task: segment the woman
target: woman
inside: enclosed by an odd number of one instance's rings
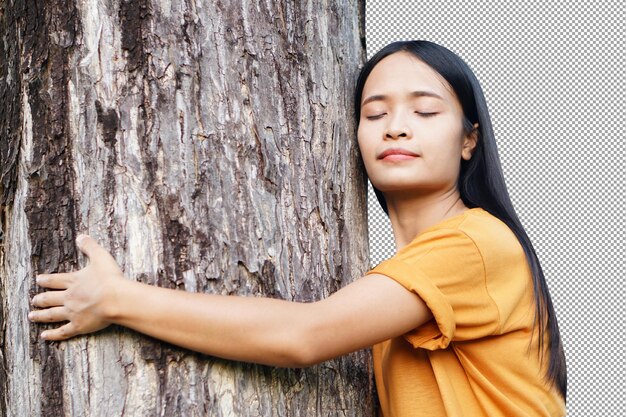
[[[391,220],[398,253],[329,297],[316,303],[298,303],[272,299],[188,293],[155,287],[124,279],[123,273],[109,253],[88,236],[79,236],[79,246],[91,262],[79,272],[38,275],[38,285],[55,290],[35,295],[30,320],[38,322],[69,322],[40,336],[47,340],[61,340],[102,329],[113,322],[180,346],[224,358],[286,367],[304,367],[373,345],[375,374],[383,416],[561,416],[565,414],[566,377],[564,357],[556,318],[538,259],[515,213],[506,189],[484,96],[472,72],[463,61],[447,49],[426,41],[395,42],[382,49],[364,65],[357,83],[355,102],[358,125],[358,141],[365,168],[381,205]]]

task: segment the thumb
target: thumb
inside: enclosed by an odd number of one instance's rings
[[[90,260],[96,257],[105,253],[108,255],[108,252],[98,244],[96,240],[85,234],[79,234],[76,239],[77,246]]]
[[[89,258],[89,264],[100,268],[104,268],[109,272],[113,272],[113,271],[121,273],[121,269],[109,251],[99,244],[96,240],[85,234],[79,234],[76,239],[77,247]]]

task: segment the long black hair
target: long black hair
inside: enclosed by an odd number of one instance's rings
[[[408,52],[440,74],[451,86],[461,104],[464,115],[463,125],[466,133],[472,132],[474,122],[478,124],[478,142],[470,160],[461,159],[461,167],[457,185],[463,202],[468,208],[480,207],[498,218],[510,227],[519,240],[528,260],[532,272],[534,293],[536,305],[535,322],[539,331],[539,352],[543,355],[545,330],[549,335],[549,363],[545,374],[549,383],[556,384],[564,399],[566,398],[567,382],[565,358],[557,320],[549,292],[541,266],[532,244],[516,214],[506,187],[495,139],[485,98],[481,87],[473,72],[465,62],[453,52],[437,44],[426,41],[400,41],[391,43],[379,51],[362,67],[357,81],[354,104],[357,124],[360,120],[360,109],[364,85],[371,71],[380,60],[396,52]],[[389,216],[387,205],[382,192],[374,187],[375,194],[384,212]]]

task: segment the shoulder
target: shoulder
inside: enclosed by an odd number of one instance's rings
[[[460,215],[448,219],[430,227],[418,235],[408,244],[397,252],[395,257],[416,259],[434,250],[442,249],[449,253],[458,251],[463,252],[476,252],[487,256],[494,253],[502,254],[506,252],[518,253],[523,250],[516,236],[506,223],[480,207],[476,207],[468,210]]]
[[[525,262],[525,254],[522,246],[518,238],[508,225],[503,221],[494,215],[481,208],[474,208],[466,212],[462,220],[459,221],[455,228],[460,233],[473,241],[485,262],[494,263],[510,262],[514,260]]]
[[[491,276],[495,274],[506,276],[511,269],[522,270],[527,269],[527,260],[522,246],[517,237],[507,224],[494,215],[479,207],[468,210],[459,216],[453,217],[428,228],[395,254],[392,258],[410,264],[423,266],[427,264],[432,264],[442,271],[450,272],[454,269],[457,274],[465,275],[469,273]],[[483,270],[481,274],[477,274],[479,269]]]

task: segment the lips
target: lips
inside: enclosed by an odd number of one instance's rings
[[[378,159],[382,159],[390,155],[402,155],[416,157],[421,155],[405,149],[399,148],[391,148],[384,151],[380,154],[378,155]]]

